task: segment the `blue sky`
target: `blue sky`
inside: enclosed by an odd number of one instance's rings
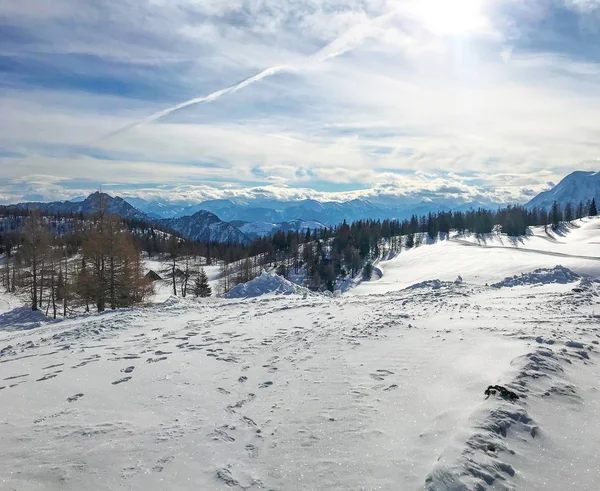
[[[418,201],[423,195],[491,202],[522,202],[573,170],[598,170],[600,95],[600,0],[318,0],[116,0],[109,2],[81,0],[0,1],[0,202],[34,199],[66,199],[102,188],[125,195],[194,201],[223,197],[266,195],[281,199],[351,199],[355,197],[397,196]],[[257,74],[239,89],[219,92]]]

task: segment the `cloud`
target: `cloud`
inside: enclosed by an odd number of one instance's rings
[[[280,2],[275,0],[190,1],[174,0],[95,2],[84,0],[60,0],[50,10],[45,2],[34,0],[25,8],[16,2],[0,2],[0,36],[0,113],[0,193],[5,201],[33,195],[36,188],[49,199],[81,194],[109,183],[120,192],[160,193],[181,197],[223,196],[266,189],[277,197],[309,196],[336,199],[353,196],[454,196],[458,193],[469,199],[509,202],[522,199],[575,169],[597,170],[597,115],[600,109],[600,39],[597,2],[562,1],[466,0],[455,6],[441,0],[373,0]],[[114,137],[94,144],[117,128],[128,128]],[[34,176],[53,176],[42,185]]]

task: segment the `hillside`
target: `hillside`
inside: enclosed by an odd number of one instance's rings
[[[208,211],[202,210],[190,216],[186,216],[179,218],[159,220],[159,223],[179,233],[183,236],[192,240],[208,242],[235,243],[245,244],[250,242],[250,239],[234,226],[229,223],[223,221],[214,214]]]
[[[600,172],[594,172],[576,171],[563,178],[556,186],[549,190],[541,193],[528,202],[526,206],[530,208],[536,207],[549,209],[555,201],[563,207],[569,202],[574,206],[581,202],[585,203],[593,199],[600,203]]]
[[[392,490],[525,489],[529,491],[595,490],[597,485],[597,454],[600,366],[598,321],[600,262],[594,253],[600,238],[600,220],[588,218],[549,237],[540,228],[519,242],[496,233],[483,238],[467,235],[406,251],[378,265],[384,276],[340,296],[313,295],[269,274],[236,291],[250,299],[169,299],[152,307],[86,315],[24,331],[12,331],[14,300],[2,294],[0,321],[1,405],[9,408],[3,429],[5,448],[0,470],[6,490],[191,489],[229,490],[234,489],[373,489]],[[519,398],[513,400],[483,391],[497,383]]]
[[[539,268],[551,268],[558,264],[566,267],[580,274],[600,278],[600,219],[586,218],[556,232],[544,232],[544,227],[533,227],[529,236],[513,238],[498,233],[482,235],[473,234],[461,235],[452,232],[449,240],[442,240],[430,245],[404,251],[391,259],[377,264],[384,274],[380,281],[362,283],[357,289],[353,290],[352,294],[379,293],[400,290],[412,284],[435,278],[444,281],[453,281],[460,275],[464,281],[481,285],[496,283],[508,276],[530,272]]]

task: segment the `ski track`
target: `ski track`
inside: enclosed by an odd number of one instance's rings
[[[482,244],[468,241],[456,238],[450,238],[450,241],[469,247],[479,247],[491,249],[505,249],[532,254],[539,254],[548,256],[568,258],[589,260],[596,261],[600,261],[600,257],[582,255],[578,255],[556,252],[537,249],[533,249],[514,246],[502,246]]]

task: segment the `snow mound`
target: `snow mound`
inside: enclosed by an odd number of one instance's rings
[[[40,311],[33,311],[28,307],[19,307],[7,312],[0,314],[0,330],[8,331],[25,330],[33,329],[41,326],[42,323],[50,320]]]
[[[526,285],[536,285],[554,283],[558,283],[563,284],[575,282],[581,279],[581,276],[562,266],[557,266],[553,268],[540,268],[530,273],[522,274],[519,276],[507,277],[502,281],[491,285],[496,288],[505,287],[512,287]]]
[[[433,280],[428,280],[414,284],[406,288],[408,290],[412,290],[430,288],[434,290],[442,289],[440,288],[455,285],[451,282],[441,281],[438,278]]]
[[[370,281],[374,281],[379,280],[383,277],[383,272],[379,267],[375,266],[373,266],[373,268],[371,276]]]
[[[306,288],[297,285],[289,281],[273,272],[263,272],[260,276],[246,283],[237,285],[231,291],[224,295],[224,298],[234,299],[235,298],[252,298],[267,294],[290,295],[307,295],[311,292]]]

